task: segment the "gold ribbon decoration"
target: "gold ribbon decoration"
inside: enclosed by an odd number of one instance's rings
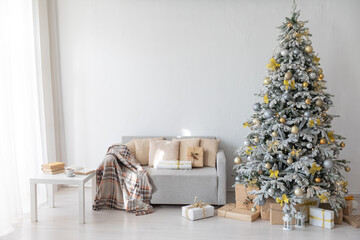
[[[202,208],[203,212],[203,218],[206,218],[206,215],[205,206],[207,206],[209,205],[202,202],[203,201],[198,201],[196,196],[194,200],[194,203],[187,208],[185,210],[185,215],[188,220],[189,218],[188,214],[189,210],[189,209],[198,208]]]
[[[350,195],[352,196],[345,197],[343,198],[347,201],[351,201],[354,200],[354,196]]]
[[[294,146],[292,150],[290,153],[292,156],[296,156],[298,158],[300,155],[300,151],[301,153],[302,149],[296,150],[295,151]]]
[[[333,135],[334,133],[334,131],[330,131],[326,133],[328,134],[327,135],[330,141],[333,142],[335,139]]]
[[[255,147],[256,149],[256,146],[250,147],[252,146],[246,148],[248,148],[246,151],[247,156],[248,155],[252,153],[250,152],[254,150]],[[253,149],[253,147],[254,147],[254,148]]]
[[[268,95],[266,94],[263,99],[264,103],[268,104],[269,102]]]
[[[255,178],[251,180],[248,180],[249,186],[253,186],[257,183],[257,179]]]
[[[273,150],[271,151],[276,152],[278,148],[279,142],[280,141],[276,140],[274,141],[273,141],[269,144],[268,149],[268,151]]]
[[[286,90],[288,90],[289,86],[290,86],[293,91],[295,88],[295,80],[284,80],[284,85],[286,86]]]
[[[316,166],[318,165],[314,162],[312,165],[310,171],[309,169],[310,174],[315,175],[316,172],[321,170],[323,168],[319,166]]]
[[[320,59],[321,58],[317,57],[317,55],[314,55],[313,57],[313,61],[317,66],[319,63]]]
[[[271,62],[266,65],[267,69],[270,69],[271,71],[275,71],[275,69],[280,67],[280,64],[276,62],[277,61],[273,58],[271,58],[270,61]]]
[[[328,197],[324,194],[320,194],[322,195],[317,195],[318,197],[321,201],[321,203],[326,203],[328,201]]]
[[[276,200],[277,203],[281,203],[280,204],[282,207],[284,202],[286,203],[289,203],[289,199],[287,198],[286,194],[283,194],[281,198],[277,197]]]
[[[278,178],[279,171],[278,170],[274,171],[271,169],[269,170],[270,174],[270,177],[273,178]]]
[[[242,124],[244,125],[243,126],[244,128],[252,126],[247,122],[246,122]]]
[[[321,120],[320,119],[316,119],[315,121],[311,119],[309,122],[309,127],[313,127],[315,124],[316,122],[316,125],[320,126],[321,124]]]
[[[325,218],[324,214],[325,210],[321,210],[322,212],[322,218],[320,218],[310,215],[309,217],[314,219],[322,221],[322,228],[326,227],[325,226],[325,221],[327,222],[334,222],[334,219],[326,220],[325,219]]]

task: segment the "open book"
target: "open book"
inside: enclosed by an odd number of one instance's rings
[[[76,165],[71,165],[65,168],[66,169],[73,169],[75,174],[82,175],[87,175],[93,172],[95,172],[95,170],[94,169],[90,169],[84,168],[80,166]]]

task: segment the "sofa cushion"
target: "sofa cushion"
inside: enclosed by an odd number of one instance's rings
[[[135,145],[135,141],[134,139],[129,142],[125,144],[128,148],[132,155],[136,158]]]
[[[215,167],[216,163],[216,156],[220,142],[220,140],[212,139],[200,139],[200,147],[203,147],[204,155],[204,166],[209,167]]]
[[[149,164],[147,164],[151,167],[155,166],[160,162],[166,160],[178,160],[179,156],[179,142],[177,141],[172,141],[160,140],[150,139],[149,142]]]
[[[189,138],[185,139],[171,139],[174,141],[178,141],[180,142],[179,155],[179,160],[182,161],[187,161],[187,151],[188,147],[199,147],[200,142],[200,138]]]
[[[134,139],[135,148],[135,152],[136,160],[142,165],[148,165],[149,157],[149,141],[151,138],[143,138],[144,139],[137,138],[139,139]],[[151,139],[163,140],[164,138],[162,137],[158,137],[160,138],[153,138]]]
[[[193,170],[178,170],[156,169],[149,167],[144,167],[149,174],[150,182],[153,186],[153,190],[151,203],[156,204],[168,204],[174,202],[177,204],[192,204],[196,195],[200,200],[210,204],[217,204],[217,177],[216,168],[208,167],[192,169]]]

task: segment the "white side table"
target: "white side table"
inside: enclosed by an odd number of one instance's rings
[[[87,175],[76,175],[73,177],[68,177],[63,173],[58,174],[54,175],[46,174],[41,174],[35,178],[30,178],[31,205],[31,221],[36,222],[38,221],[37,206],[37,184],[61,184],[78,185],[79,195],[79,223],[85,223],[85,197],[84,186],[86,182],[92,179],[92,196],[94,200],[96,192],[96,181],[95,172],[92,173]],[[52,208],[54,205],[54,198],[52,192],[49,198],[49,204]]]

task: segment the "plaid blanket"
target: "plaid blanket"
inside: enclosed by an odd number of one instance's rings
[[[134,157],[130,152],[127,146],[118,144],[110,147],[101,164],[96,171],[97,190],[93,206],[93,210],[99,210],[103,208],[112,208],[125,210],[129,212],[134,212],[137,216],[152,213],[153,209],[150,203],[152,187],[149,181],[147,172],[136,161]]]

